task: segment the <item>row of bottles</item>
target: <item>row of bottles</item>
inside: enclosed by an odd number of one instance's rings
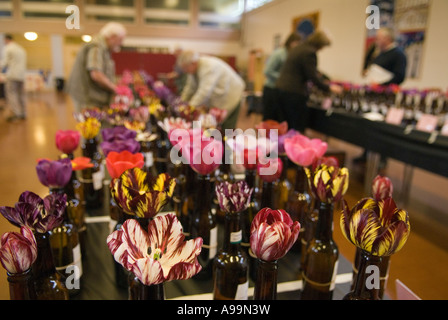
[[[341,110],[358,114],[373,113],[378,113],[385,117],[387,116],[392,107],[403,111],[401,122],[401,126],[405,127],[411,125],[415,126],[422,117],[422,115],[433,115],[437,117],[437,124],[434,130],[440,131],[446,123],[448,119],[448,98],[447,94],[439,90],[401,90],[395,86],[385,87],[373,86],[345,85],[342,94],[326,94],[316,90],[311,96],[311,102],[315,105],[322,106],[327,109],[331,108],[337,110]]]

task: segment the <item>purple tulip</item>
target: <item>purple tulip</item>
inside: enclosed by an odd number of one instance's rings
[[[216,186],[215,190],[219,203],[221,209],[226,212],[230,213],[234,213],[243,212],[248,206],[250,204],[251,196],[253,192],[253,188],[249,187],[246,181],[239,181],[233,184],[225,181]]]
[[[30,228],[35,232],[44,233],[58,226],[62,223],[67,201],[67,197],[66,194],[49,194],[43,199],[33,192],[25,191],[20,196],[18,201],[14,207],[2,206],[0,208],[0,212],[12,225],[19,227],[26,226]]]
[[[105,141],[100,144],[100,146],[102,150],[105,157],[109,154],[109,152],[115,151],[115,152],[119,153],[123,151],[128,151],[133,154],[139,152],[141,147],[140,143],[137,141],[133,139],[128,139],[122,140],[116,139],[118,140],[109,141]]]
[[[123,140],[134,139],[136,136],[136,132],[127,128],[123,126],[117,126],[115,127],[109,128],[105,128],[101,130],[102,138],[103,136],[103,141],[111,142],[117,140]]]
[[[36,170],[39,181],[45,186],[52,188],[63,188],[70,180],[72,173],[72,167],[71,160],[68,158],[52,161],[47,159],[43,159],[39,161],[36,167]]]

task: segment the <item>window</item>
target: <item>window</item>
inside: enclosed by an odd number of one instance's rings
[[[240,24],[241,16],[244,11],[244,0],[223,0],[213,1],[203,0],[199,0],[199,23],[201,27],[208,27],[220,29],[240,29]]]
[[[174,25],[182,25],[184,26],[189,24],[191,20],[190,5],[190,0],[145,0],[144,17],[145,23],[153,24]]]
[[[22,13],[25,18],[32,18],[55,19],[66,19],[67,15],[65,11],[68,5],[74,5],[74,0],[22,0],[21,9],[22,9]]]
[[[90,20],[105,22],[111,21],[122,22],[127,22],[131,23],[135,22],[136,11],[134,5],[134,0],[87,0],[85,7],[85,14],[87,19]]]
[[[253,10],[266,4],[267,3],[271,2],[273,0],[247,0],[246,6],[246,10],[247,12]]]
[[[12,1],[6,0],[0,0],[0,19],[4,18],[8,18],[12,17]]]

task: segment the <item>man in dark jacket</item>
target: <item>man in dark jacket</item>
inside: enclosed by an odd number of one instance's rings
[[[283,66],[278,79],[276,83],[276,87],[279,91],[278,105],[281,109],[287,120],[289,128],[297,130],[303,133],[306,129],[308,124],[308,110],[307,103],[309,96],[309,91],[308,84],[311,82],[320,89],[325,92],[331,92],[339,93],[343,90],[338,85],[330,85],[321,75],[317,69],[317,52],[331,43],[327,35],[322,31],[315,31],[306,41],[291,50],[288,57]]]

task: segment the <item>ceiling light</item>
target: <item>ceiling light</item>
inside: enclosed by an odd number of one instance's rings
[[[82,35],[82,37],[81,37],[83,41],[88,43],[89,42],[92,40],[92,36],[88,35]]]
[[[24,36],[27,40],[32,41],[36,40],[38,37],[37,33],[33,32],[26,32],[24,35]]]

